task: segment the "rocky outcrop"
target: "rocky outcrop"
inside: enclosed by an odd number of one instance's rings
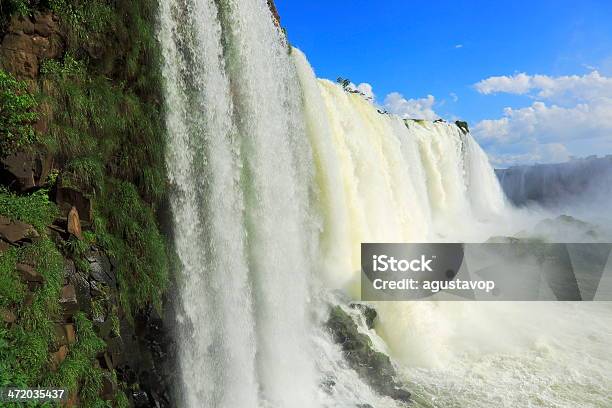
[[[467,122],[457,120],[456,122],[455,120],[455,125],[465,134],[469,133],[469,127]]]
[[[52,166],[51,159],[43,153],[28,151],[21,151],[12,154],[6,157],[0,158],[0,183],[16,191],[24,192],[40,186],[46,181]]]
[[[397,379],[397,373],[389,357],[383,353],[374,349],[371,339],[365,334],[359,332],[357,325],[350,315],[343,310],[341,306],[336,306],[331,309],[327,325],[332,335],[334,341],[342,347],[343,354],[352,369],[379,394],[407,403],[410,401],[410,394]]]
[[[0,69],[9,73],[17,79],[25,81],[30,92],[35,93],[41,90],[39,81],[40,67],[44,60],[60,57],[64,51],[64,41],[57,17],[50,12],[43,13],[36,11],[30,16],[13,15],[4,32],[0,33]],[[52,158],[42,149],[26,149],[14,152],[7,156],[0,154],[0,183],[16,191],[24,192],[44,184],[53,166]],[[48,129],[51,112],[44,112],[32,125],[35,130],[41,134],[45,133]],[[43,103],[40,109],[48,111],[49,107]]]
[[[375,309],[365,304],[359,303],[352,303],[350,306],[351,308],[359,310],[361,314],[365,320],[366,326],[370,329],[374,328],[375,321],[378,315]]]
[[[155,407],[174,407],[172,390],[177,374],[177,346],[171,335],[171,327],[167,324],[173,320],[169,315],[160,316],[154,308],[150,308],[141,312],[136,316],[133,326],[123,319],[121,326],[121,341],[115,341],[112,345],[113,350],[119,351],[116,368],[118,376],[127,384],[131,384],[133,390],[129,397],[136,408]]]
[[[280,16],[273,0],[267,0],[267,3],[270,10],[272,14],[274,21],[275,25],[279,26],[278,27],[282,26],[280,24]]]
[[[519,206],[536,204],[551,208],[592,207],[596,211],[600,208],[606,208],[612,196],[612,154],[604,157],[590,157],[572,160],[562,163],[515,166],[505,169],[496,169],[495,172],[506,195],[512,203]]]
[[[11,73],[19,79],[34,79],[38,77],[40,66],[45,59],[57,58],[62,54],[65,42],[59,26],[59,19],[50,12],[41,13],[37,11],[30,16],[13,15],[0,44],[0,68]]]
[[[33,226],[22,222],[10,219],[0,215],[0,240],[8,244],[17,245],[26,242],[30,242],[39,236],[39,235]]]
[[[58,181],[59,186],[56,187],[55,200],[62,216],[67,217],[72,209],[74,207],[81,221],[87,224],[92,223],[93,215],[92,201],[85,193],[74,188],[63,186]]]

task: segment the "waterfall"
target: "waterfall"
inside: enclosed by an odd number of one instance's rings
[[[276,24],[265,0],[160,0],[158,37],[162,46],[168,140],[166,163],[168,170],[179,288],[178,331],[181,405],[186,407],[243,408],[298,408],[352,406],[361,403],[389,407],[396,403],[375,395],[356,373],[347,368],[340,351],[323,328],[329,302],[359,297],[360,242],[390,242],[483,241],[495,234],[512,234],[523,225],[508,204],[485,154],[472,137],[451,123],[408,120],[379,112],[371,102],[327,80],[318,80],[301,51],[288,48],[283,34]],[[404,366],[448,364],[455,329],[453,320],[474,313],[488,322],[495,319],[470,306],[404,302],[376,304],[379,315],[376,343]],[[321,391],[320,381],[331,372],[335,377],[335,391],[331,394]]]
[[[581,159],[574,159],[565,163],[549,164],[538,164],[530,166],[519,166],[496,170],[497,175],[504,190],[510,200],[518,206],[523,206],[536,203],[545,207],[563,209],[581,207],[585,208],[584,214],[597,212],[599,208],[604,208],[612,195],[612,155],[604,157],[589,157]]]
[[[379,113],[373,104],[359,95],[346,92],[339,85],[316,78],[305,57],[299,50],[293,50],[293,55],[304,97],[304,112],[307,132],[312,149],[315,178],[316,211],[321,215],[322,225],[319,240],[319,255],[321,276],[333,287],[349,288],[354,297],[359,294],[360,242],[425,242],[441,240],[450,226],[463,231],[465,237],[487,239],[486,231],[479,237],[473,235],[474,225],[503,215],[508,208],[502,191],[484,152],[469,134],[464,134],[456,125],[442,122],[405,121],[396,116]],[[452,238],[460,239],[456,232]]]
[[[167,159],[169,177],[172,188],[171,204],[175,228],[175,244],[181,271],[180,289],[182,313],[180,359],[185,406],[232,407],[255,407],[261,402],[273,406],[312,407],[315,385],[308,340],[307,292],[311,253],[307,210],[309,174],[306,164],[309,156],[301,116],[301,102],[296,77],[280,32],[274,25],[265,1],[163,0],[160,5],[160,23],[159,36],[163,51],[163,67],[169,136]]]

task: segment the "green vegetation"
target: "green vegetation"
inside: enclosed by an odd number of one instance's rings
[[[334,306],[330,311],[327,327],[330,331],[335,342],[339,344],[348,363],[372,388],[381,394],[400,401],[408,402],[411,394],[403,389],[403,385],[396,380],[397,373],[389,357],[383,353],[375,349],[371,340],[368,336],[360,332],[353,318],[339,306]]]
[[[38,115],[34,110],[37,106],[37,102],[35,98],[27,92],[27,88],[25,82],[17,80],[11,75],[0,69],[0,158],[10,154],[18,150],[35,142],[36,140],[36,135],[32,125],[37,119]]]
[[[44,189],[37,191],[29,195],[20,196],[11,192],[4,187],[0,186],[0,214],[9,218],[27,223],[32,225],[40,232],[44,232],[47,225],[51,224],[57,214],[57,209],[55,205],[49,201],[48,195],[48,191]]]
[[[19,279],[18,274],[15,268],[18,258],[18,254],[16,248],[11,248],[0,255],[0,308],[6,308],[12,304],[16,304],[22,301],[25,295],[25,286]]]
[[[104,349],[105,345],[103,341],[95,334],[92,323],[82,312],[78,312],[74,317],[78,342],[72,347],[66,359],[60,366],[57,372],[52,373],[47,379],[46,383],[50,386],[61,384],[72,391],[76,391],[80,380],[83,386],[80,390],[79,395],[82,405],[88,407],[107,406],[106,402],[102,401],[99,397],[99,392],[102,386],[102,370],[94,368],[94,361],[97,354]]]
[[[15,14],[23,16],[27,15],[31,13],[30,0],[5,0],[0,2],[0,23],[5,24],[8,17]]]
[[[119,262],[119,281],[121,288],[121,301],[127,311],[133,311],[149,302],[161,305],[160,295],[167,283],[168,270],[165,245],[157,226],[155,215],[151,208],[161,201],[165,190],[164,178],[163,133],[160,122],[160,113],[153,105],[145,103],[126,85],[118,86],[104,76],[87,74],[85,65],[67,54],[62,62],[49,61],[43,65],[45,78],[56,83],[57,93],[53,102],[58,111],[51,131],[49,148],[67,163],[62,176],[62,185],[76,188],[89,194],[96,205],[93,243],[97,243]]]
[[[70,43],[76,45],[80,44],[88,40],[99,36],[112,28],[114,22],[117,17],[113,9],[111,2],[96,0],[48,0],[48,6],[54,13],[58,15],[68,34]]]
[[[26,196],[18,196],[5,190],[0,190],[0,215],[32,224],[40,231],[41,238],[26,246],[10,248],[0,254],[0,310],[10,310],[18,318],[17,322],[9,326],[0,323],[0,385],[55,387],[68,388],[71,393],[79,390],[79,398],[84,407],[108,407],[108,403],[99,397],[103,372],[95,363],[96,356],[106,345],[95,333],[91,322],[81,311],[73,317],[76,326],[77,342],[71,346],[66,359],[57,367],[57,371],[52,371],[50,351],[57,349],[55,329],[55,322],[61,319],[60,290],[64,283],[64,258],[56,246],[45,233],[45,226],[50,223],[57,211],[54,204],[49,201],[45,189]],[[84,233],[85,242],[72,238],[59,248],[68,256],[84,263],[84,254],[89,245],[85,241],[94,239],[92,233]],[[35,265],[35,272],[42,276],[44,282],[29,290],[16,268],[18,263]]]
[[[344,90],[347,90],[349,87],[351,83],[352,82],[348,79],[342,78],[343,77],[338,77],[336,81],[336,82],[342,86]]]
[[[143,0],[111,2],[97,2],[95,7],[88,8],[88,2],[57,0],[51,2],[51,9],[61,16],[62,24],[72,27],[70,22],[86,22],[87,33],[74,32],[67,52],[61,60],[47,60],[40,69],[50,91],[45,96],[44,102],[51,106],[54,118],[46,143],[49,150],[65,164],[61,176],[61,184],[83,191],[94,201],[95,209],[92,243],[98,244],[119,261],[118,279],[121,289],[121,301],[126,310],[132,312],[150,302],[159,306],[161,302],[160,296],[167,283],[168,270],[165,244],[157,225],[154,211],[162,201],[165,193],[164,133],[160,103],[157,47],[151,23],[155,11],[154,2]],[[102,37],[116,41],[120,50],[102,49],[95,59],[85,49],[95,48],[96,42]],[[114,61],[118,56],[110,52],[119,53],[124,60]],[[78,256],[73,256],[78,267]]]
[[[53,322],[60,314],[59,293],[63,280],[63,258],[49,239],[44,239],[22,248],[9,250],[9,256],[3,253],[0,269],[0,280],[3,284],[2,298],[3,307],[14,306],[20,322],[9,329],[2,327],[0,331],[0,361],[3,367],[0,371],[0,385],[14,384],[20,386],[43,383],[48,370],[48,350],[54,346]],[[32,292],[32,297],[26,301],[26,286],[20,280],[15,268],[17,262],[35,263],[35,269],[44,279],[44,284]],[[9,296],[9,286],[16,289],[13,295]]]
[[[404,123],[408,128],[410,122],[416,123],[422,126],[426,126],[426,120],[422,119],[404,119]]]
[[[150,208],[142,202],[134,186],[130,183],[115,180],[106,191],[104,199],[109,205],[100,209],[102,213],[96,220],[94,227],[99,244],[106,249],[119,263],[118,281],[121,288],[120,299],[125,310],[135,310],[149,302],[153,303],[157,308],[161,308],[161,293],[160,288],[165,288],[168,280],[168,264],[165,245],[164,241],[156,225],[154,214]],[[107,220],[108,224],[104,224],[101,220]]]

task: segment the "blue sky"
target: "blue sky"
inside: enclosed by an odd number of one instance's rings
[[[347,77],[357,84],[364,82],[372,85],[378,104],[385,105],[386,95],[397,91],[409,103],[396,106],[429,105],[426,100],[418,101],[430,95],[434,97],[431,112],[448,119],[463,118],[476,128],[475,135],[491,156],[501,164],[528,162],[562,161],[571,155],[582,156],[594,153],[612,153],[612,124],[573,137],[565,127],[560,131],[551,125],[553,119],[575,114],[585,121],[583,105],[587,104],[588,115],[598,111],[591,119],[606,122],[606,108],[612,123],[612,1],[408,1],[390,0],[373,2],[364,0],[342,1],[338,0],[318,1],[276,0],[277,6],[291,43],[305,52],[318,76],[333,79],[339,76]],[[479,88],[475,84],[492,77],[502,77],[481,83]],[[598,92],[580,92],[581,86]],[[554,106],[565,110],[554,112]]]

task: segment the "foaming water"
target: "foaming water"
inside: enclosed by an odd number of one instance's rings
[[[442,364],[433,366],[421,365],[405,366],[404,375],[411,383],[417,399],[426,407],[489,407],[493,404],[502,407],[611,407],[612,379],[609,374],[612,363],[609,347],[612,343],[612,302],[580,303],[515,303],[478,304],[471,305],[471,313],[455,324],[453,335],[447,337],[448,347],[452,350]]]

